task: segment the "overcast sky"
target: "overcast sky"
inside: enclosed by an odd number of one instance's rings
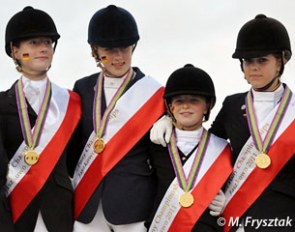
[[[164,84],[171,73],[185,64],[190,63],[205,70],[212,78],[215,84],[217,99],[217,104],[213,110],[209,123],[213,120],[221,105],[226,95],[248,90],[249,86],[244,79],[237,60],[232,59],[231,56],[235,48],[237,34],[242,25],[261,12],[280,21],[287,27],[291,41],[291,45],[295,46],[295,0],[289,0],[200,0],[91,0],[9,0],[1,3],[0,14],[0,91],[7,90],[20,75],[15,69],[14,62],[5,54],[5,29],[8,21],[13,15],[29,5],[47,12],[54,20],[61,38],[59,39],[52,66],[48,74],[49,78],[57,84],[71,89],[76,80],[99,70],[90,54],[90,49],[87,43],[87,32],[89,20],[96,11],[110,4],[114,4],[128,10],[136,19],[140,35],[140,40],[133,56],[133,65],[141,68],[144,73],[154,77]],[[287,83],[295,92],[295,56],[287,65],[282,80]]]

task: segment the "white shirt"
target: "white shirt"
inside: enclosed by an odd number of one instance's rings
[[[39,110],[43,100],[45,94],[46,84],[48,78],[47,77],[41,80],[31,80],[24,76],[22,76],[22,80],[24,88],[23,90],[26,98],[36,113],[37,115],[39,111]]]
[[[252,89],[252,91],[254,102],[254,107],[258,123],[258,125],[260,125],[262,121],[271,111],[280,101],[282,97],[284,90],[283,85],[281,84],[278,89],[277,89],[273,92],[258,92]]]
[[[200,127],[200,128],[196,130],[190,131],[181,130],[177,128],[175,128],[176,136],[177,146],[183,153],[183,154],[187,156],[192,150],[199,142],[203,131],[203,127]]]
[[[118,89],[124,80],[126,76],[120,78],[112,77],[105,76],[104,79],[104,88],[106,103],[108,105]]]

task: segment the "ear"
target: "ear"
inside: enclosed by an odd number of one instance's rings
[[[282,58],[278,58],[276,64],[277,62],[277,70],[276,70],[278,74],[282,71],[281,70],[283,67],[285,63],[283,56]]]
[[[14,57],[14,58],[19,60],[22,58],[20,57],[19,56],[19,48],[15,47],[17,46],[12,46],[11,51],[12,57]]]
[[[169,104],[169,108],[172,114],[174,114],[175,109],[176,108],[171,105],[173,104]]]

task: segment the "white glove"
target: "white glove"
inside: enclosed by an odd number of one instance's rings
[[[213,216],[218,216],[222,214],[225,204],[225,195],[222,190],[218,190],[220,191],[218,193],[210,204],[209,207],[210,211],[209,213]]]
[[[172,120],[169,116],[165,115],[156,122],[154,124],[150,132],[150,139],[153,143],[161,145],[166,148],[166,144],[169,143],[172,132],[173,125],[172,124]]]

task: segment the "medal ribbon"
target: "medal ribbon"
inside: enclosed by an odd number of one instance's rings
[[[174,169],[175,174],[177,178],[179,185],[184,191],[185,192],[189,192],[194,184],[201,166],[204,157],[207,149],[208,143],[209,145],[210,136],[207,130],[203,129],[203,131],[200,139],[200,143],[197,149],[197,151],[195,156],[188,176],[186,177],[180,157],[177,147],[176,143],[176,139],[175,130],[173,130],[172,134],[168,148],[170,156]]]
[[[104,134],[107,123],[109,116],[115,105],[117,101],[121,96],[130,82],[133,76],[133,70],[134,69],[130,68],[127,73],[127,75],[125,79],[119,87],[106,109],[102,117],[101,116],[102,93],[103,89],[104,72],[101,72],[97,82],[94,99],[93,106],[93,123],[94,131],[95,131],[98,138],[101,138]]]
[[[23,136],[25,143],[30,149],[34,150],[34,148],[38,146],[44,125],[47,115],[49,107],[49,104],[51,96],[51,83],[47,80],[45,93],[41,106],[39,110],[37,119],[32,134],[32,130],[28,114],[27,106],[23,89],[23,84],[21,79],[20,79],[15,87],[17,105],[21,128]]]
[[[247,94],[246,101],[246,110],[248,125],[250,129],[250,133],[253,139],[254,144],[259,151],[265,154],[269,149],[270,145],[271,145],[274,138],[285,113],[288,107],[292,94],[290,89],[286,86],[279,106],[264,139],[265,140],[262,140],[258,127],[257,118],[255,112],[253,103],[253,99],[251,91]]]

